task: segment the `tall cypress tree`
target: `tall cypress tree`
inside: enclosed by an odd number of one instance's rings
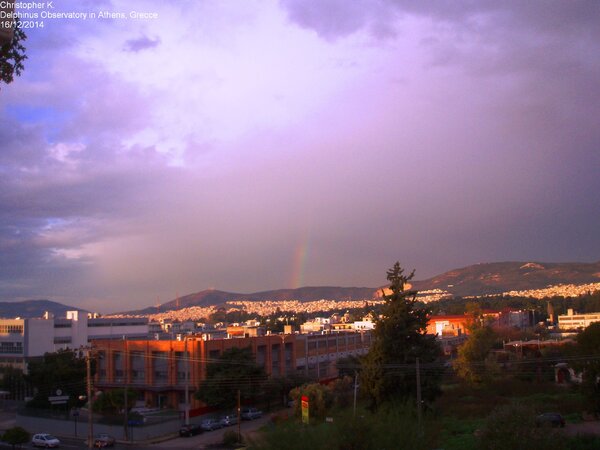
[[[385,302],[381,317],[377,319],[374,334],[374,341],[363,362],[361,377],[361,388],[371,401],[371,407],[375,408],[389,400],[406,400],[411,397],[416,397],[417,388],[416,377],[416,361],[418,357],[422,369],[420,375],[422,397],[423,401],[432,401],[439,392],[439,370],[432,366],[440,355],[440,348],[433,335],[426,335],[429,310],[418,306],[416,299],[417,291],[404,289],[414,275],[414,270],[407,276],[397,261],[387,273],[387,278],[390,282],[389,293],[384,295]]]

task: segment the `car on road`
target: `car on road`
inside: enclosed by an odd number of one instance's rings
[[[32,441],[32,446],[37,447],[54,448],[59,447],[60,443],[59,439],[49,434],[45,433],[38,433],[33,436]]]
[[[101,434],[97,434],[94,438],[94,447],[99,448],[111,447],[115,445],[116,439],[113,437],[105,433],[99,433]]]
[[[182,437],[189,437],[202,433],[203,430],[200,425],[196,424],[191,424],[187,425],[183,425],[179,430],[179,435]]]
[[[201,421],[200,425],[203,431],[210,431],[218,429],[222,427],[222,426],[219,420],[211,418],[207,419],[205,419]]]
[[[565,427],[565,420],[561,414],[552,412],[548,412],[550,413],[545,413],[541,414],[536,417],[535,422],[537,427],[545,426],[556,427]]]
[[[241,413],[241,418],[244,420],[253,420],[262,417],[262,411],[258,410],[257,408],[251,407],[245,407],[247,408],[242,408]]]
[[[221,416],[220,421],[222,427],[226,427],[234,425],[238,423],[237,414],[231,413],[232,414],[228,414]]]

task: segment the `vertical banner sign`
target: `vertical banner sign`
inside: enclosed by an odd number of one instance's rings
[[[302,417],[302,421],[305,425],[309,423],[309,399],[306,395],[301,397]]]

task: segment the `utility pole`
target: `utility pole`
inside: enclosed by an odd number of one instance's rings
[[[92,391],[91,368],[91,356],[90,349],[87,349],[86,366],[87,387],[88,407],[88,448],[91,449],[93,448],[93,415],[92,411],[93,407]]]
[[[355,418],[356,414],[357,397],[358,383],[358,373],[359,372],[355,371],[354,390],[353,410],[353,415]]]
[[[186,365],[185,374],[185,412],[184,421],[186,426],[189,425],[189,421],[190,411],[189,404],[190,400],[189,395],[189,380],[190,376],[189,363],[190,359],[188,351],[188,338],[186,335],[184,343],[184,352],[186,360],[185,361]]]
[[[237,397],[237,412],[238,432],[238,442],[241,442],[241,392],[238,388]]]
[[[129,373],[128,366],[128,347],[127,340],[125,340],[125,351],[123,363],[124,383],[124,438],[126,442],[128,439],[128,377]]]
[[[420,370],[420,361],[418,357],[416,359],[416,373],[417,395],[417,411],[419,428],[421,426],[422,420],[422,406],[421,393]]]

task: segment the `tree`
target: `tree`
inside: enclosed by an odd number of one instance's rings
[[[279,404],[283,406],[287,406],[289,392],[294,388],[305,384],[310,380],[302,374],[291,374],[287,376],[282,376],[270,377],[263,385],[263,389],[264,399],[267,403],[267,409],[270,409],[273,401],[275,401],[275,404]]]
[[[18,400],[22,399],[26,395],[27,389],[27,384],[22,370],[10,366],[5,367],[0,367],[0,390],[4,390],[10,392],[10,398]]]
[[[127,395],[127,402],[128,410],[135,405],[138,394],[135,390],[120,388],[119,389],[115,389],[104,392],[94,400],[93,405],[94,411],[104,413],[118,413],[124,410],[125,404],[125,395]]]
[[[600,322],[596,322],[591,324],[582,332],[576,337],[576,345],[574,350],[578,357],[573,359],[571,363],[572,367],[577,371],[582,373],[582,387],[590,404],[592,411],[597,413],[600,412],[600,384],[598,380],[600,379]]]
[[[360,372],[361,368],[361,360],[358,356],[350,355],[346,357],[340,358],[336,361],[336,367],[338,371],[338,376],[341,377],[347,376],[350,377],[354,377],[357,372]]]
[[[290,391],[290,395],[294,401],[294,413],[297,417],[301,417],[301,400],[304,395],[309,398],[309,418],[311,422],[319,421],[323,421],[334,401],[333,393],[329,387],[318,383],[310,383],[293,389]]]
[[[469,336],[467,340],[458,350],[458,355],[454,363],[454,367],[458,375],[469,383],[480,383],[488,380],[494,375],[496,366],[494,360],[490,356],[490,352],[496,341],[497,336],[490,326],[480,326],[471,328]]]
[[[223,408],[230,408],[236,404],[238,389],[243,400],[253,400],[257,398],[267,377],[264,369],[256,364],[251,348],[232,348],[224,351],[217,361],[207,365],[206,378],[195,393],[196,397],[208,405]]]
[[[416,303],[416,291],[405,290],[405,286],[414,277],[414,269],[407,277],[397,261],[393,268],[387,272],[387,278],[390,282],[390,294],[383,296],[385,302],[381,311],[382,317],[376,320],[373,343],[369,352],[364,358],[361,375],[361,390],[369,397],[371,408],[376,408],[387,400],[402,401],[415,396],[417,391],[416,376],[416,362],[418,357],[421,365],[426,366],[436,361],[440,355],[440,349],[433,335],[426,334],[429,311]],[[420,371],[422,400],[432,401],[439,393],[439,370]]]
[[[17,426],[7,430],[1,437],[1,440],[11,445],[13,449],[17,446],[28,442],[30,438],[29,433],[21,427]]]
[[[0,47],[0,81],[9,84],[14,80],[14,76],[20,76],[24,68],[23,61],[28,58],[25,54],[25,48],[22,42],[27,39],[26,35],[21,27],[19,27],[19,21],[17,18],[13,37],[11,41]]]
[[[68,407],[78,406],[79,402],[78,398],[86,394],[86,365],[85,358],[80,356],[78,353],[71,350],[60,350],[57,352],[51,353],[47,353],[39,360],[30,362],[28,366],[28,374],[26,378],[30,382],[36,393],[33,399],[28,405],[40,408],[51,408],[48,397],[57,395],[57,390],[62,391],[62,395],[69,395]],[[92,364],[92,373],[94,368]]]

